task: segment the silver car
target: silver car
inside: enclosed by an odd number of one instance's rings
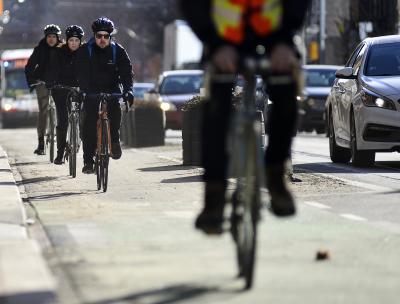
[[[344,67],[336,72],[336,79],[327,100],[327,111],[329,135],[330,156],[333,162],[346,163],[352,160],[353,166],[371,166],[375,162],[375,152],[400,152],[400,35],[368,38],[359,44]]]

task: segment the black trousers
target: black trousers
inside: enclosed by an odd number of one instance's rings
[[[51,92],[56,106],[57,122],[57,128],[62,131],[67,132],[68,124],[68,104],[67,102],[68,92],[64,90],[55,90]]]
[[[97,142],[97,125],[99,105],[99,100],[91,98],[87,98],[84,103],[83,108],[83,113],[84,117],[83,122],[82,138],[83,146],[83,153],[84,163],[93,163],[93,156],[94,158]],[[110,123],[111,143],[119,142],[119,132],[121,121],[121,109],[118,101],[116,100],[108,103],[108,118]]]
[[[226,141],[232,110],[232,90],[235,83],[228,83],[216,80],[211,80],[210,87],[210,99],[206,102],[203,115],[203,128],[202,137],[203,143],[202,158],[203,166],[205,170],[204,177],[205,182],[222,182],[226,185],[228,156],[227,152]],[[268,146],[265,155],[266,164],[282,164],[290,157],[292,138],[294,135],[297,122],[297,83],[293,79],[293,84],[277,85],[269,85],[267,88],[269,98],[273,103],[271,106],[270,116],[267,120],[269,135]],[[268,78],[263,80],[268,84]]]

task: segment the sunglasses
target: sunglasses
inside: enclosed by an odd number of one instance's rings
[[[103,38],[106,39],[110,39],[110,34],[102,34],[96,33],[95,36],[95,38],[99,39]]]

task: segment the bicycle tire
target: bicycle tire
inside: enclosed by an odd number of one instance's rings
[[[101,188],[101,173],[100,166],[101,166],[100,162],[101,162],[99,154],[97,154],[95,160],[95,170],[97,182],[97,190],[100,190]]]
[[[51,108],[49,112],[49,146],[50,144],[49,151],[49,159],[52,164],[54,162],[55,148],[55,109]]]
[[[71,135],[71,141],[70,145],[71,145],[70,157],[70,161],[71,171],[70,173],[73,178],[76,178],[76,168],[77,148],[76,130],[76,126],[77,122],[75,117],[74,116],[72,120]]]
[[[71,123],[71,119],[69,119],[68,132],[67,131],[68,136],[68,140],[66,144],[66,158],[68,162],[69,166],[69,175],[72,176],[72,163],[71,156],[72,150],[71,139],[72,141],[71,134],[71,128],[72,130]]]
[[[233,205],[232,234],[235,240],[238,266],[239,272],[239,277],[243,277],[245,281],[245,289],[251,289],[253,282],[256,249],[257,231],[257,226],[260,201],[259,184],[257,177],[257,167],[255,160],[257,156],[255,135],[252,131],[251,136],[245,136],[245,145],[248,149],[244,156],[246,160],[243,176],[239,182],[233,198],[234,203]]]
[[[109,154],[109,124],[108,120],[103,120],[102,123],[102,164],[101,168],[102,174],[101,173],[102,179],[102,184],[103,192],[107,192],[108,182],[108,174]]]

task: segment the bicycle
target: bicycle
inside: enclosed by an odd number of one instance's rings
[[[236,178],[236,187],[229,199],[232,207],[230,219],[230,231],[236,247],[236,251],[239,275],[245,282],[245,289],[250,289],[253,283],[257,238],[257,224],[261,217],[260,211],[261,207],[261,188],[266,188],[264,152],[262,141],[262,127],[259,114],[256,108],[256,74],[267,76],[270,83],[288,84],[293,81],[288,75],[269,75],[269,63],[267,59],[258,60],[247,58],[241,66],[241,71],[245,79],[242,101],[235,112],[232,121],[231,132],[228,136],[228,147],[229,159],[228,168],[229,176]]]
[[[80,148],[80,138],[79,134],[80,130],[80,122],[81,102],[82,101],[78,100],[79,94],[79,89],[77,88],[61,85],[56,85],[51,89],[59,89],[68,91],[67,99],[68,103],[68,120],[67,139],[65,152],[64,159],[68,160],[69,166],[69,173],[74,179],[76,176],[76,164],[77,154]]]
[[[54,159],[56,135],[56,123],[57,125],[56,118],[56,108],[54,100],[51,93],[52,93],[52,88],[48,88],[49,94],[49,102],[47,108],[46,135],[45,133],[46,138],[45,145],[45,151],[47,150],[46,147],[49,149],[49,159],[52,164],[54,160]],[[42,81],[37,82],[31,86],[34,87],[41,85],[46,85],[46,83]]]
[[[92,94],[86,95],[86,97],[97,98],[100,100],[98,115],[97,126],[97,143],[95,155],[95,170],[97,181],[97,190],[103,189],[103,193],[107,191],[108,183],[108,171],[109,159],[112,155],[111,142],[110,126],[108,116],[108,112],[107,105],[109,101],[115,101],[119,99],[123,98],[123,94],[115,93],[111,94],[105,93],[99,93],[97,94]],[[125,106],[125,110],[127,113],[128,109],[127,102],[128,101],[124,100]]]

